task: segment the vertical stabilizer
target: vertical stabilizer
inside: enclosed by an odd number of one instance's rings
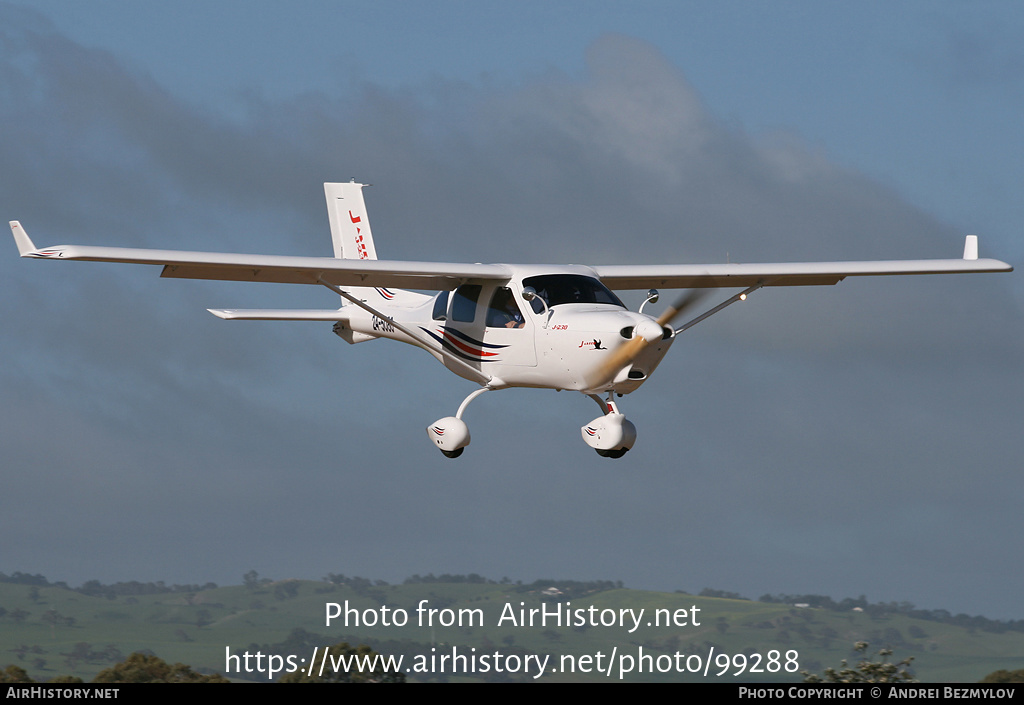
[[[376,260],[377,258],[362,191],[366,185],[352,181],[347,183],[328,183],[324,184],[335,258]],[[430,297],[405,290],[380,287],[346,287],[347,291],[363,301],[384,305],[407,307],[423,305]],[[342,306],[348,305],[343,297]]]
[[[377,259],[362,192],[366,185],[353,182],[346,183],[325,183],[324,186],[328,210],[335,257],[341,259]]]

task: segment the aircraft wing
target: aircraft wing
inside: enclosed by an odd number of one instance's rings
[[[321,280],[336,286],[369,286],[435,290],[451,290],[468,280],[508,281],[513,274],[513,267],[504,265],[349,259],[177,251],[128,248],[65,245],[37,249],[17,220],[10,224],[22,257],[163,265],[161,277],[239,281],[316,284]],[[968,235],[963,259],[742,264],[662,265],[602,265],[589,268],[611,289],[751,287],[760,284],[767,286],[827,285],[837,283],[848,276],[869,276],[1012,271],[1010,264],[992,259],[977,259],[977,237]]]
[[[197,252],[127,248],[65,245],[37,249],[17,220],[10,223],[22,257],[34,258],[163,265],[161,277],[237,281],[318,284],[320,279],[336,286],[373,286],[433,290],[452,290],[468,279],[506,281],[511,277],[511,270],[503,265],[374,260],[340,259],[329,257],[306,257]]]
[[[998,260],[977,258],[977,237],[968,235],[963,259],[956,259],[823,262],[744,264],[673,265],[609,265],[592,267],[604,284],[612,289],[681,288],[717,288],[767,286],[833,285],[849,276],[870,276],[996,272],[1011,272],[1013,266]]]

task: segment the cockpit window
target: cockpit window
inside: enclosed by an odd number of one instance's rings
[[[464,284],[454,291],[451,297],[452,301],[451,310],[452,320],[459,322],[473,322],[475,314],[477,303],[481,292],[482,286],[473,284]]]
[[[450,291],[441,291],[436,296],[433,304],[432,317],[433,320],[442,321],[446,320],[446,315],[448,304]]]
[[[608,304],[626,308],[614,293],[598,280],[584,275],[566,274],[531,276],[523,280],[523,285],[533,287],[539,296],[547,303],[548,307],[571,303]],[[531,304],[535,313],[543,313],[543,306],[540,301],[534,300]]]
[[[520,328],[525,327],[525,320],[516,302],[511,289],[504,287],[499,287],[495,291],[487,311],[486,326],[491,327]]]

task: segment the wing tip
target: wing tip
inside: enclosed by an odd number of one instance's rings
[[[979,239],[977,235],[966,235],[962,260],[966,262],[979,262],[992,268],[984,271],[1001,272],[1013,272],[1015,267],[999,260],[987,259],[979,260]]]
[[[978,239],[977,235],[966,235],[963,255],[962,260],[973,261],[978,260]]]

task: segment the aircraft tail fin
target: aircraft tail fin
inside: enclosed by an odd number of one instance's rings
[[[340,259],[353,259],[376,260],[377,258],[362,191],[366,185],[353,181],[345,183],[325,183],[324,185],[335,258]],[[365,301],[375,301],[379,304],[406,306],[421,305],[424,296],[403,290],[380,287],[348,287],[347,291]],[[342,308],[349,304],[343,299]]]
[[[19,221],[13,220],[9,223],[21,256],[23,257],[37,250],[34,244],[22,227]]]
[[[367,185],[353,182],[346,183],[324,183],[327,204],[335,258],[342,259],[377,259],[364,201],[362,189]]]

